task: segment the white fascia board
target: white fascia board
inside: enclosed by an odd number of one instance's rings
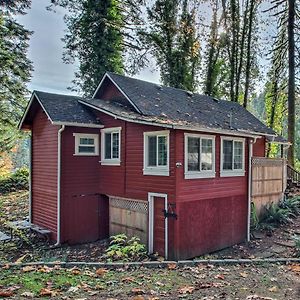
[[[42,104],[35,92],[33,92],[33,93],[28,104],[24,113],[20,122],[18,126],[18,129],[21,130],[22,125],[32,104],[34,99],[34,97],[35,97],[42,108],[46,114],[51,123],[53,124],[53,122],[49,115]]]
[[[105,125],[97,124],[82,123],[68,122],[64,122],[56,121],[51,123],[54,125],[58,125],[61,126],[61,125],[77,127],[94,128],[103,128],[104,126]]]
[[[106,72],[102,79],[97,88],[92,98],[96,98],[95,97],[101,86],[106,78],[110,78],[109,79],[117,88],[128,101],[134,108],[137,112],[141,114],[141,112],[138,108],[126,94],[118,85]]]
[[[267,136],[267,134],[259,133],[234,132],[229,130],[215,129],[197,127],[193,127],[177,125],[173,125],[155,122],[132,119],[117,115],[106,110],[85,102],[81,100],[77,100],[81,103],[92,108],[118,119],[133,123],[137,123],[142,124],[153,126],[169,128],[183,130],[204,132],[218,134],[225,134],[231,136],[247,137],[254,138],[260,138],[263,136]]]

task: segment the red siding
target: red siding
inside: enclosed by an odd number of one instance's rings
[[[189,258],[229,246],[242,241],[246,237],[247,219],[247,190],[248,148],[246,139],[245,160],[245,176],[233,177],[220,177],[220,136],[216,135],[215,145],[216,177],[208,179],[184,179],[184,131],[177,131],[176,136],[176,162],[181,162],[183,167],[177,168],[176,177],[176,201],[178,220],[176,223],[176,246],[177,252],[175,255],[177,259]]]
[[[266,149],[266,141],[264,137],[263,138],[257,139],[255,143],[253,145],[253,156],[256,157],[265,157]]]
[[[53,233],[52,238],[56,240],[57,214],[57,133],[59,127],[51,125],[51,124],[46,115],[40,108],[35,116],[32,126],[32,197],[33,201],[32,206],[32,213],[33,223],[50,229]]]
[[[99,164],[100,156],[75,156],[75,138],[72,133],[79,133],[100,134],[100,129],[72,127],[66,127],[62,134],[62,172],[61,176],[62,230],[62,241],[70,243],[75,243],[96,240],[100,237],[99,210],[100,199],[98,182],[99,174]]]

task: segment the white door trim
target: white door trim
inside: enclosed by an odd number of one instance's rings
[[[168,206],[167,194],[155,193],[150,192],[148,193],[149,213],[149,228],[148,247],[148,253],[151,254],[153,253],[153,249],[154,225],[154,197],[160,197],[165,199],[165,209],[167,212],[168,208],[167,204]],[[165,219],[165,259],[169,258],[168,257],[168,221],[166,217]]]

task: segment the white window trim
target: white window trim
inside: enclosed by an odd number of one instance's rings
[[[144,153],[143,171],[143,175],[150,175],[165,176],[169,176],[169,158],[170,140],[169,135],[170,137],[170,131],[168,130],[164,130],[162,131],[158,131],[144,132],[144,149],[143,153]],[[156,166],[152,167],[148,166],[148,137],[151,136],[163,136],[167,137],[167,165],[165,166]]]
[[[107,165],[116,166],[120,166],[121,162],[121,127],[111,127],[113,128],[109,128],[101,129],[101,162],[100,160],[101,165]],[[119,158],[115,158],[107,159],[105,157],[105,133],[117,133],[115,132],[119,133]]]
[[[224,136],[221,136],[221,142],[220,161],[220,177],[228,177],[241,176],[245,176],[245,138],[240,138]],[[224,140],[228,140],[233,142],[234,144],[234,141],[242,142],[243,143],[242,156],[242,169],[224,170],[223,169],[223,142]],[[233,158],[233,163],[234,161],[234,145],[233,148],[233,154],[232,152]]]
[[[184,145],[184,151],[185,167],[184,178],[187,179],[210,178],[214,178],[216,176],[215,167],[215,136],[213,135],[206,135],[198,134],[184,133],[184,140],[185,138]],[[211,139],[212,141],[212,151],[213,149],[212,156],[212,160],[213,158],[212,165],[212,170],[191,171],[188,170],[188,138],[191,137],[203,139]]]
[[[99,154],[99,135],[97,134],[79,133],[73,133],[73,135],[75,138],[75,150],[73,155],[76,156],[98,156]],[[80,138],[90,138],[94,139],[95,152],[93,153],[80,153],[79,150],[79,146],[83,146],[78,142],[80,142]],[[85,145],[88,146],[90,145]]]

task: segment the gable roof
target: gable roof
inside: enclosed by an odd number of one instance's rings
[[[29,111],[35,100],[38,102],[47,115],[49,119],[53,125],[67,125],[71,126],[94,127],[103,127],[92,110],[87,107],[86,105],[82,105],[78,100],[82,98],[76,96],[56,94],[38,91],[34,91],[32,95],[31,99],[23,116],[19,124],[19,128],[21,128],[23,123],[24,122]]]
[[[193,128],[212,129],[243,132],[251,134],[259,134],[271,136],[277,136],[276,133],[265,125],[253,115],[239,104],[234,102],[223,100],[218,100],[212,97],[189,92],[181,89],[167,87],[144,81],[116,74],[108,71],[104,77],[109,77],[118,88],[135,106],[131,109],[137,112],[135,108],[136,106],[141,115],[137,117],[147,120],[150,118],[176,125],[186,126]],[[96,106],[103,106],[103,99],[93,100],[85,99],[84,102]],[[95,94],[96,95],[101,85],[100,84]]]

